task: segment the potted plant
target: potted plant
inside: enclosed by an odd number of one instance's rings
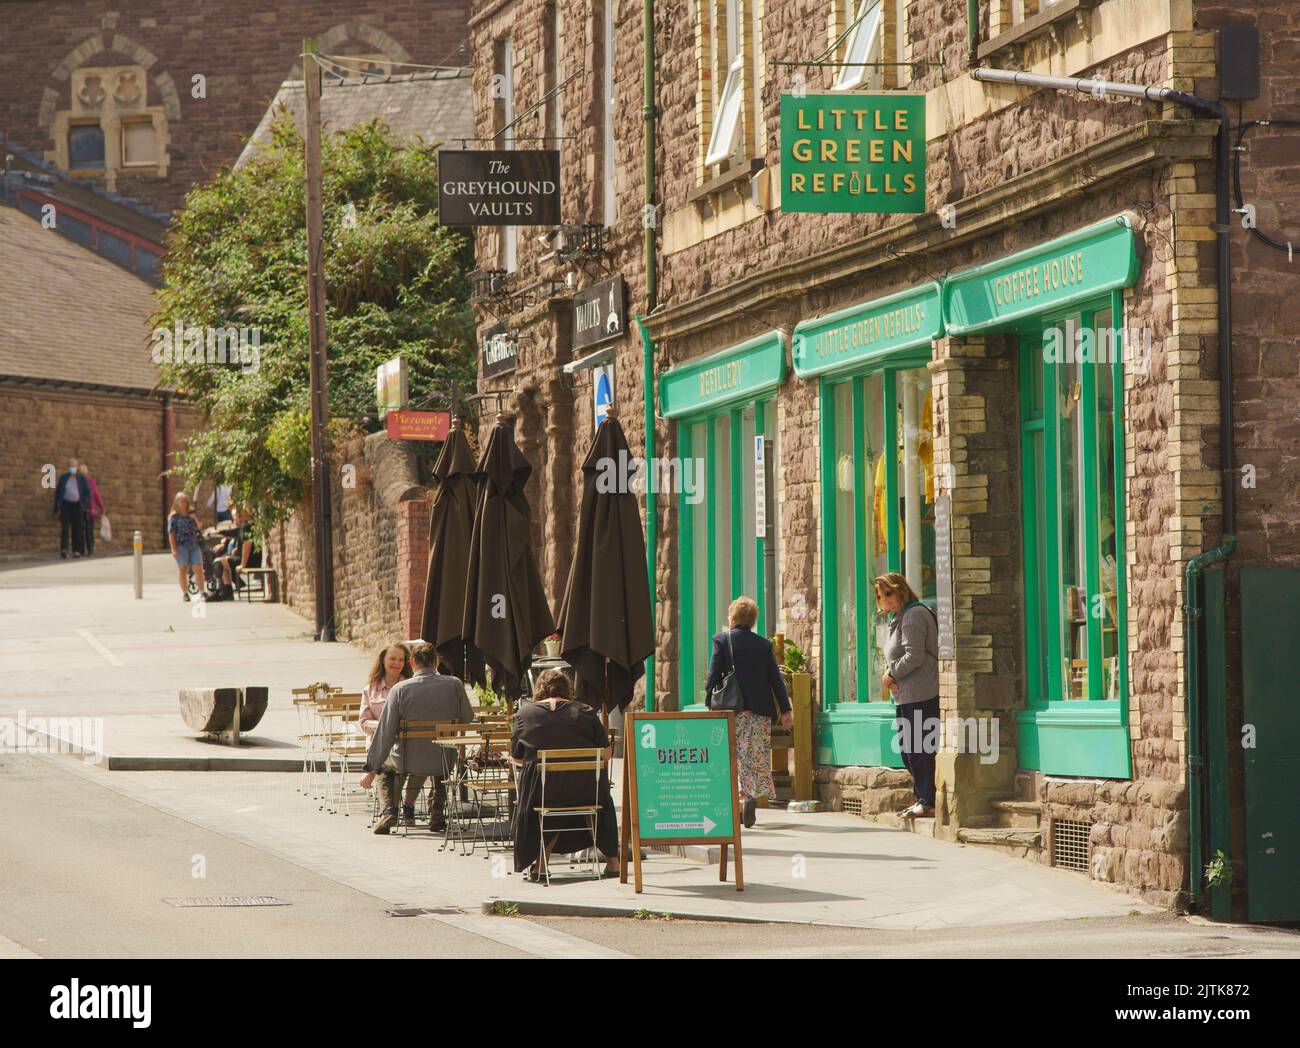
[[[559,632],[555,632],[545,638],[544,643],[545,653],[550,657],[558,657],[561,652],[561,640]]]

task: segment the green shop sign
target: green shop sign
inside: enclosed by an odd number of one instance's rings
[[[846,367],[864,365],[894,353],[926,346],[943,333],[940,284],[932,282],[922,286],[800,323],[793,335],[793,359],[795,372],[802,379]]]
[[[925,212],[925,99],[923,95],[810,94],[781,96],[781,207],[783,212],[872,214]]]
[[[669,419],[701,413],[741,400],[751,400],[778,387],[785,378],[785,343],[781,332],[774,331],[723,351],[668,370],[660,378],[659,397],[661,414]]]
[[[943,322],[946,333],[955,335],[1003,325],[1050,310],[1067,307],[1109,291],[1130,286],[1136,279],[1139,264],[1131,214],[1124,213],[1044,244],[950,276],[943,283]]]
[[[735,774],[731,751],[731,735],[726,714],[709,712],[654,718],[634,717],[628,744],[634,748],[635,806],[640,839],[735,838]]]

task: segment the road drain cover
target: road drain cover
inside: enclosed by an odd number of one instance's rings
[[[291,905],[287,902],[271,896],[220,896],[211,897],[163,898],[164,903],[177,907],[237,907],[282,906]]]
[[[390,917],[414,917],[428,915],[447,915],[464,914],[466,910],[456,907],[439,907],[435,908],[416,908],[392,909],[385,911]]]

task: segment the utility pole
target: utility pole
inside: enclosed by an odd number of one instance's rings
[[[312,465],[312,495],[316,558],[315,626],[317,641],[334,641],[334,592],[332,542],[332,501],[326,430],[328,414],[326,309],[322,243],[321,78],[321,69],[315,58],[316,40],[304,39],[302,56],[305,102],[304,143],[305,147],[307,247]]]

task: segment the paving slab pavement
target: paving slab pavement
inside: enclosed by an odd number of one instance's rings
[[[477,908],[485,901],[513,901],[525,912],[555,907],[623,914],[642,909],[692,916],[900,929],[962,927],[1160,912],[1081,875],[868,823],[848,814],[759,811],[759,825],[744,835],[746,891],[718,882],[716,869],[686,857],[649,851],[642,895],[613,879],[592,882],[564,874],[548,889],[513,874],[509,854],[463,856],[442,851],[428,835],[377,837],[366,829],[368,802],[360,801],[353,816],[331,815],[299,791],[300,776],[287,772],[118,771],[70,757],[51,757],[103,785],[202,827],[227,835],[399,906]],[[209,760],[220,749],[222,758],[298,760],[290,688],[323,679],[359,690],[371,657],[345,644],[314,644],[308,624],[281,605],[222,603],[206,606],[200,618],[180,598],[170,557],[155,554],[146,559],[144,601],[132,599],[129,558],[0,564],[0,717],[104,717],[104,748],[110,756]],[[246,746],[237,751],[188,736],[179,715],[178,688],[262,684],[271,688],[271,708]]]

